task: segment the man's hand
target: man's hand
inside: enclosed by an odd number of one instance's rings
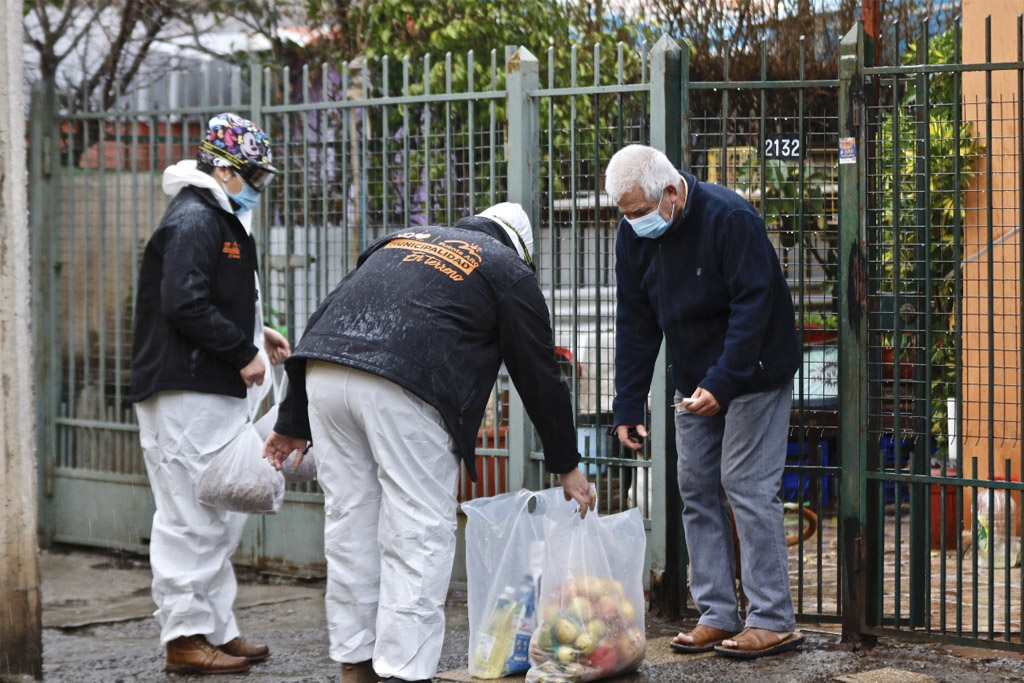
[[[263,455],[276,470],[280,470],[283,463],[293,451],[298,451],[294,464],[297,468],[303,460],[303,451],[307,445],[306,439],[290,437],[272,431],[264,444]]]
[[[269,359],[273,365],[278,365],[289,357],[291,352],[289,343],[285,337],[276,330],[268,326],[264,326],[264,347]]]
[[[579,505],[581,519],[585,517],[588,511],[594,509],[596,505],[596,494],[592,489],[585,475],[578,468],[567,473],[558,475],[558,482],[562,487],[566,501],[575,500]]]
[[[701,416],[712,416],[720,412],[721,407],[716,398],[711,393],[702,387],[698,387],[689,400],[684,403],[683,408],[689,412]]]
[[[258,354],[243,368],[239,372],[247,388],[254,385],[262,385],[266,371],[266,367],[259,354]]]
[[[643,446],[643,439],[649,436],[646,428],[642,423],[637,425],[620,425],[616,427],[616,434],[623,446],[632,450],[640,450]],[[631,435],[630,431],[636,431]]]

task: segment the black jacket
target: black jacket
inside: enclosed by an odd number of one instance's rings
[[[360,256],[356,269],[348,274],[311,317],[304,335],[286,364],[290,390],[280,409],[275,431],[293,437],[310,439],[305,388],[306,359],[329,361],[372,373],[402,386],[439,411],[473,480],[476,476],[474,456],[478,430],[502,360],[524,403],[528,414],[541,437],[548,471],[559,474],[571,471],[579,462],[569,390],[556,365],[548,310],[534,274],[516,252],[504,231],[489,219],[467,218],[452,227],[417,227],[379,239]]]
[[[619,221],[616,249],[617,310],[614,424],[642,424],[655,361],[664,334],[671,355],[673,384],[685,396],[691,395],[699,385],[712,393],[724,409],[739,395],[771,389],[792,378],[800,364],[801,350],[796,330],[791,295],[774,248],[767,236],[763,219],[749,202],[721,185],[696,182],[696,177],[683,173],[689,189],[685,206],[662,236],[656,239],[638,238],[626,220]]]
[[[257,254],[254,240],[245,231],[235,215],[221,209],[210,190],[187,186],[171,201],[159,225],[146,246],[139,272],[134,319],[130,390],[131,401],[142,401],[157,391],[184,390],[243,398],[247,389],[239,373],[259,352],[253,343],[255,319]]]

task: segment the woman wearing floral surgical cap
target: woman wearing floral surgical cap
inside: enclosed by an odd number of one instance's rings
[[[150,544],[150,560],[153,572],[152,593],[166,651],[166,671],[202,674],[242,672],[269,655],[269,647],[241,639],[232,609],[237,587],[230,559],[239,542],[246,516],[201,504],[196,497],[196,484],[213,458],[244,440],[262,442],[250,433],[251,404],[260,402],[266,362],[281,363],[290,353],[289,343],[277,332],[261,323],[256,245],[251,233],[251,211],[275,175],[267,135],[253,123],[229,112],[213,117],[195,160],[184,160],[164,170],[163,189],[171,200],[159,226],[148,242],[140,268],[135,308],[131,376],[131,400],[135,402],[144,457],[156,505]]]

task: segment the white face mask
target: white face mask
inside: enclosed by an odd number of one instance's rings
[[[637,236],[643,238],[654,239],[659,237],[666,232],[674,215],[674,203],[672,207],[669,221],[666,221],[660,214],[660,206],[664,199],[665,192],[663,189],[663,194],[658,204],[653,211],[645,215],[635,219],[625,218]]]

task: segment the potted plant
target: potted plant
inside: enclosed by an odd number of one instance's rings
[[[801,331],[803,345],[834,343],[838,338],[838,317],[833,314],[823,315],[816,313],[811,313],[797,316],[796,322]]]

